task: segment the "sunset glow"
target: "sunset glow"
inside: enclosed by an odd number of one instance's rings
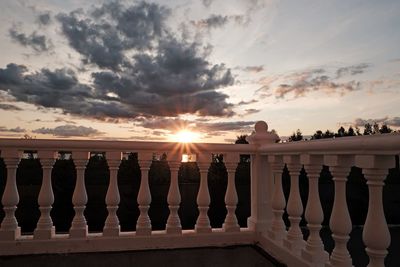
[[[183,143],[190,143],[198,141],[200,136],[199,134],[191,131],[186,130],[182,130],[175,134],[172,139],[174,140],[172,141]]]

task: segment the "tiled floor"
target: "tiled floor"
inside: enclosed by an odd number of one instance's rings
[[[217,266],[242,267],[262,267],[283,266],[277,262],[258,248],[250,246],[232,246],[234,247],[216,248],[206,248],[184,249],[123,252],[92,253],[70,254],[44,255],[17,256],[9,257],[0,257],[0,267],[7,267],[65,267],[69,266],[78,267],[104,267],[108,266],[117,267],[143,267],[171,267],[175,266],[180,267],[207,267]]]

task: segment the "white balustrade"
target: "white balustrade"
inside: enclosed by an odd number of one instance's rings
[[[210,197],[208,187],[208,171],[211,161],[211,154],[200,154],[197,158],[197,163],[200,173],[200,184],[197,199],[197,203],[199,211],[199,215],[196,222],[195,229],[197,233],[207,233],[211,232],[211,228],[210,223],[207,212],[208,212],[210,201]]]
[[[16,209],[19,202],[19,196],[17,188],[16,179],[16,173],[21,157],[21,153],[17,150],[9,150],[3,149],[1,155],[4,160],[7,170],[7,179],[4,192],[2,198],[2,203],[5,215],[0,227],[0,240],[15,240],[21,236],[21,231],[16,219],[15,214]]]
[[[269,156],[268,160],[271,164],[272,169],[274,178],[274,190],[272,204],[272,210],[274,215],[272,223],[271,228],[268,232],[268,236],[281,245],[286,236],[287,232],[286,231],[286,227],[282,218],[286,204],[286,202],[283,191],[282,184],[282,176],[284,165],[283,161],[282,156]]]
[[[302,166],[299,160],[299,156],[284,156],[284,161],[287,165],[290,175],[290,192],[287,207],[287,211],[289,216],[290,226],[286,237],[283,241],[284,246],[291,251],[296,254],[300,255],[301,251],[305,247],[305,242],[299,225],[303,211],[303,207],[300,196],[299,187],[299,176]]]
[[[152,228],[151,225],[151,221],[149,217],[148,212],[150,206],[151,200],[151,194],[149,186],[148,175],[152,161],[152,153],[143,152],[139,154],[139,163],[141,171],[141,181],[139,190],[137,200],[139,206],[140,214],[136,226],[136,235],[151,235]]]
[[[384,184],[384,181],[388,173],[388,169],[394,165],[394,156],[383,156],[363,155],[356,157],[356,164],[363,169],[363,173],[367,181],[369,192],[369,202],[367,218],[366,219],[363,230],[363,240],[366,247],[366,251],[370,259],[368,267],[385,267],[384,261],[388,252],[387,249],[389,247],[391,239],[389,230],[386,221],[383,207],[382,194],[382,188]]]
[[[38,156],[42,165],[43,175],[42,183],[38,199],[39,208],[41,215],[34,231],[34,239],[51,239],[55,234],[55,228],[50,214],[54,200],[54,196],[52,188],[51,177],[53,166],[57,157],[57,153],[53,151],[38,151]]]
[[[179,206],[181,201],[181,197],[179,189],[178,178],[178,173],[181,162],[178,160],[179,156],[177,157],[169,157],[170,160],[168,164],[169,164],[171,174],[170,185],[168,194],[167,199],[169,207],[170,214],[167,220],[166,230],[168,234],[182,234],[182,229],[180,219],[178,214]]]
[[[32,140],[0,139],[0,149],[7,171],[7,178],[1,201],[5,215],[0,226],[0,256],[7,255],[125,250],[160,248],[234,245],[255,243],[288,266],[334,266],[349,267],[353,264],[347,246],[352,226],[346,200],[346,182],[352,166],[361,167],[367,182],[369,193],[368,215],[363,230],[363,239],[369,259],[369,267],[383,267],[391,239],[383,208],[382,192],[388,169],[394,167],[394,156],[400,152],[400,134],[338,138],[333,140],[322,140],[274,144],[279,137],[275,133],[269,132],[266,122],[258,122],[246,145],[210,144],[183,144],[142,142],[50,140]],[[24,150],[36,150],[43,169],[43,178],[38,199],[40,217],[33,235],[22,236],[15,214],[19,200],[16,179],[17,168]],[[56,233],[50,215],[54,199],[51,176],[56,153],[60,150],[71,151],[77,175],[72,201],[75,213],[68,235]],[[90,155],[89,151],[105,151],[110,173],[109,185],[105,199],[108,214],[102,233],[89,233],[84,213],[88,198],[85,186],[85,171]],[[141,181],[137,198],[140,214],[136,224],[136,234],[128,232],[121,233],[117,212],[120,200],[117,176],[123,151],[138,151]],[[165,231],[153,231],[148,213],[151,201],[149,182],[149,170],[152,163],[153,152],[167,151],[171,176],[167,199],[169,212]],[[197,155],[197,163],[200,173],[200,184],[197,196],[198,216],[194,230],[183,230],[178,212],[181,202],[181,194],[178,182],[178,174],[183,150]],[[222,229],[211,229],[208,214],[210,199],[207,177],[211,161],[211,154],[216,152],[223,154],[228,177],[225,201],[227,213]],[[235,183],[235,173],[240,154],[251,154],[251,216],[248,220],[248,229],[240,229],[235,213],[238,201]],[[319,196],[319,178],[323,165],[327,165],[333,177],[335,193],[333,207],[329,224],[335,246],[329,258],[320,236],[323,213]],[[299,188],[299,175],[303,165],[309,182],[308,199],[305,209],[305,217],[310,235],[304,242],[300,224],[303,208]],[[286,203],[282,186],[282,173],[285,162],[290,174],[290,194],[286,205],[291,227],[287,231],[282,217]]]
[[[228,179],[227,190],[225,196],[225,201],[227,213],[224,224],[223,223],[223,228],[225,232],[236,232],[240,231],[240,227],[239,227],[235,212],[237,207],[238,199],[235,183],[235,175],[237,166],[239,159],[239,155],[231,153],[229,154],[224,154],[224,160],[228,175]]]
[[[320,236],[321,224],[324,218],[319,195],[318,183],[323,164],[323,156],[319,155],[313,155],[305,154],[301,156],[301,163],[304,164],[304,168],[307,174],[309,185],[309,189],[307,205],[305,213],[305,218],[307,222],[307,226],[310,232],[305,248],[302,251],[302,257],[312,264],[312,266],[323,266],[327,261],[329,257],[328,253],[324,250],[324,246]]]
[[[77,175],[76,179],[76,183],[72,199],[73,206],[74,204],[75,215],[72,222],[70,230],[70,238],[86,238],[88,234],[88,228],[86,220],[84,215],[84,211],[86,207],[87,201],[87,194],[85,184],[85,172],[86,166],[90,157],[90,152],[80,151],[72,152],[72,156],[75,166]]]
[[[120,199],[117,176],[118,176],[118,172],[122,157],[122,152],[106,152],[106,157],[109,168],[110,174],[109,184],[107,192],[105,201],[107,206],[108,215],[106,219],[103,231],[103,236],[118,236],[120,233],[120,229],[119,220],[117,216],[117,212]]]
[[[334,202],[329,224],[332,232],[332,237],[335,242],[335,247],[326,266],[344,266],[342,267],[352,266],[352,260],[347,248],[347,244],[352,227],[346,199],[346,186],[347,178],[350,172],[350,168],[354,165],[354,156],[348,155],[327,155],[324,159],[325,165],[329,166],[329,169],[333,177],[335,191]]]

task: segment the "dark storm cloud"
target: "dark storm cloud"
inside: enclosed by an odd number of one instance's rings
[[[233,104],[227,103],[229,96],[216,90],[231,85],[235,82],[230,70],[223,63],[217,64],[208,61],[207,47],[200,42],[177,38],[175,33],[170,31],[164,23],[170,11],[161,5],[142,2],[127,6],[117,2],[110,2],[89,10],[75,10],[68,14],[62,13],[55,16],[60,24],[63,36],[68,40],[69,45],[81,55],[85,64],[96,65],[102,69],[90,74],[92,79],[89,84],[82,84],[73,70],[65,68],[53,70],[43,69],[33,72],[24,66],[11,63],[5,68],[0,68],[0,89],[17,100],[30,103],[40,107],[61,109],[64,114],[71,114],[103,120],[112,120],[136,118],[142,116],[148,117],[157,116],[175,116],[188,113],[203,116],[234,116]]]
[[[15,27],[10,29],[9,30],[9,34],[12,40],[23,46],[31,48],[37,52],[42,52],[47,51],[49,50],[51,46],[51,42],[47,39],[45,35],[41,35],[36,32],[34,32],[29,35],[19,32]]]
[[[63,126],[58,126],[54,128],[45,128],[43,127],[32,131],[33,133],[46,134],[47,134],[60,137],[85,137],[102,135],[103,133],[91,127],[80,126],[70,125],[61,125]]]
[[[14,105],[8,104],[6,104],[0,103],[0,109],[4,110],[15,111],[21,111],[22,109]]]
[[[0,132],[6,132],[19,133],[26,132],[26,130],[22,128],[19,127],[19,126],[15,128],[7,128],[3,126],[0,126]]]
[[[348,75],[352,76],[364,73],[366,70],[366,69],[370,67],[370,65],[366,63],[360,63],[360,64],[343,67],[339,68],[336,72],[337,78],[340,78],[344,76]]]
[[[156,4],[143,2],[127,7],[117,2],[111,2],[103,5],[88,12],[78,10],[68,13],[70,14],[61,13],[56,16],[62,27],[62,32],[74,49],[84,57],[85,62],[95,64],[103,68],[109,68],[115,70],[119,69],[123,65],[128,63],[123,52],[132,49],[143,50],[150,49],[153,45],[154,40],[162,36],[165,26],[165,20],[169,13],[169,10]]]

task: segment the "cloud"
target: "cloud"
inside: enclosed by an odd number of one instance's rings
[[[272,93],[277,98],[284,98],[291,94],[295,98],[304,97],[309,93],[317,91],[329,94],[337,93],[342,95],[352,91],[359,90],[361,87],[361,82],[353,80],[349,81],[338,81],[329,74],[328,71],[322,68],[316,68],[307,70],[297,71],[283,75],[279,75],[268,77],[264,77],[257,82],[262,85],[256,92],[265,94],[267,92]]]
[[[147,50],[151,49],[156,39],[161,37],[166,32],[165,23],[166,18],[169,14],[169,10],[162,6],[152,3],[141,2],[130,6],[125,6],[118,2],[110,2],[86,12],[82,10],[76,10],[69,13],[61,13],[56,16],[57,20],[61,23],[62,32],[69,42],[70,46],[84,57],[83,62],[95,64],[102,68],[108,68],[114,70],[118,70],[125,64],[129,64],[124,52],[132,49],[143,50]]]
[[[257,113],[261,111],[260,109],[245,109],[245,115],[249,115]]]
[[[224,26],[229,22],[233,22],[237,24],[243,24],[244,18],[244,16],[240,15],[232,15],[228,16],[228,15],[223,16],[218,14],[213,14],[208,17],[208,18],[195,21],[194,20],[190,21],[190,24],[196,28],[198,30],[204,30],[209,31],[212,29],[220,28]]]
[[[37,15],[37,22],[40,26],[41,25],[45,26],[50,24],[51,22],[51,17],[50,12],[44,12],[46,13],[41,13]]]
[[[366,63],[360,63],[360,64],[343,67],[337,69],[336,74],[336,78],[340,78],[344,76],[352,76],[364,73],[366,70],[366,69],[370,67],[370,65]]]
[[[208,48],[199,41],[178,38],[176,34],[166,27],[165,23],[170,11],[163,6],[142,2],[131,5],[125,5],[118,2],[111,2],[86,10],[75,10],[67,14],[61,13],[56,15],[57,22],[61,24],[61,30],[71,47],[81,55],[84,63],[101,67],[94,72],[89,73],[90,65],[86,70],[91,80],[86,84],[80,82],[76,73],[72,69],[64,68],[52,70],[45,68],[35,71],[29,69],[25,66],[11,63],[5,68],[0,68],[0,91],[6,92],[18,101],[30,103],[39,107],[60,109],[63,113],[104,120],[132,119],[139,117],[165,116],[174,117],[183,114],[194,114],[201,116],[231,117],[235,114],[233,110],[234,105],[228,102],[228,95],[217,90],[234,84],[234,78],[230,70],[223,63],[217,64],[208,61]]]
[[[209,7],[210,7],[214,0],[202,0],[203,5],[208,8]]]
[[[252,99],[248,101],[243,101],[243,100],[238,103],[237,105],[246,105],[253,104],[258,102],[258,100],[254,99]]]
[[[264,70],[264,66],[262,65],[258,66],[247,66],[241,69],[246,72],[257,73],[262,72]]]
[[[381,125],[384,124],[389,126],[400,127],[400,117],[393,117],[391,118],[387,117],[383,117],[385,118],[369,119],[356,118],[353,124],[358,127],[363,127],[368,123],[372,125],[376,123],[381,124]]]
[[[19,133],[26,132],[26,130],[22,128],[19,127],[19,126],[15,128],[7,128],[3,126],[0,126],[0,132],[6,132]]]
[[[29,47],[36,51],[37,52],[43,52],[48,51],[50,50],[52,46],[51,42],[45,35],[41,35],[39,34],[35,31],[29,35],[27,35],[24,33],[19,32],[14,26],[13,28],[9,29],[9,34],[12,40],[25,47]]]
[[[61,125],[63,126],[58,126],[54,128],[45,128],[43,127],[32,131],[33,133],[46,134],[47,134],[60,137],[86,137],[102,135],[103,133],[91,127],[80,126],[70,125]]]
[[[6,104],[0,103],[0,109],[4,110],[17,111],[21,111],[22,109],[14,105],[8,104]]]

